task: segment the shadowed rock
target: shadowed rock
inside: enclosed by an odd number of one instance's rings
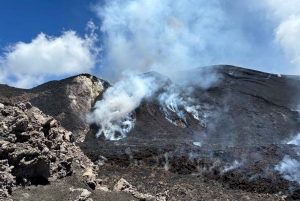
[[[87,184],[95,182],[96,178],[91,162],[82,152],[79,148],[72,143],[73,139],[73,133],[66,130],[52,117],[43,113],[37,107],[32,107],[30,103],[20,103],[12,106],[6,105],[0,109],[0,162],[1,166],[0,171],[0,187],[2,191],[0,193],[0,199],[8,200],[13,190],[13,187],[17,185],[28,185],[49,184],[49,182],[69,176],[73,174],[73,161],[77,161],[84,166],[90,166],[92,172],[85,178]]]

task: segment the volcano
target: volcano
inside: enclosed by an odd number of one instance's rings
[[[1,159],[8,166],[15,166],[2,171],[11,173],[13,186],[6,195],[14,200],[65,200],[69,199],[88,200],[251,200],[267,200],[300,199],[300,141],[298,135],[300,131],[299,100],[300,94],[300,77],[266,73],[228,65],[218,65],[187,70],[167,76],[154,72],[137,75],[142,80],[150,79],[151,94],[142,97],[137,107],[121,120],[110,123],[119,129],[112,137],[107,135],[101,122],[87,120],[88,115],[95,113],[115,85],[89,74],[83,74],[58,81],[52,81],[30,89],[21,89],[0,85],[1,121],[11,126],[12,129],[1,133],[0,146]],[[67,159],[70,152],[48,146],[50,152],[66,154],[66,158],[62,157],[58,161],[68,160],[68,165],[59,165],[70,168],[60,177],[53,171],[46,167],[52,167],[53,160],[42,160],[39,154],[30,155],[30,161],[39,156],[40,163],[32,163],[30,167],[40,171],[23,176],[18,164],[26,154],[11,160],[15,149],[6,149],[8,143],[29,143],[35,150],[34,143],[30,142],[31,137],[25,134],[32,133],[32,129],[15,130],[17,120],[13,121],[8,120],[11,110],[22,110],[29,122],[33,121],[35,111],[31,107],[39,109],[44,118],[52,118],[59,123],[53,127],[50,120],[45,123],[39,123],[43,140],[49,141],[49,129],[64,128],[63,134],[72,131],[72,137],[63,137],[70,150],[77,150],[82,158]],[[51,138],[53,144],[60,144],[59,138]],[[8,140],[12,134],[20,137],[13,141]],[[5,184],[0,183],[1,188],[5,190]],[[38,169],[42,162],[43,170]],[[123,108],[116,108],[116,113]],[[101,115],[100,119],[109,118]],[[44,148],[40,148],[41,156]]]

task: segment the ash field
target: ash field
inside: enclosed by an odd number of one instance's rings
[[[113,84],[89,74],[83,74],[58,81],[51,81],[31,89],[20,89],[0,84],[0,167],[0,200],[164,200],[300,200],[300,118],[299,114],[300,92],[300,77],[266,73],[228,65],[221,65],[198,68],[180,72],[168,77],[155,72],[133,75]]]

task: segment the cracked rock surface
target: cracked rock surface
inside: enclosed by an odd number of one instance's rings
[[[73,173],[72,161],[76,160],[81,162],[83,167],[91,165],[90,161],[73,142],[74,138],[72,132],[66,130],[52,117],[41,112],[38,108],[34,107],[29,103],[20,103],[15,105],[7,105],[1,104],[0,111],[0,165],[0,185],[1,189],[0,194],[0,199],[9,199],[11,193],[16,185],[29,186],[27,185],[47,184],[52,181],[63,178]],[[95,176],[92,169],[86,178],[89,183],[94,182]]]

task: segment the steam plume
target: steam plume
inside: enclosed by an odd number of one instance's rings
[[[93,9],[102,22],[101,30],[104,36],[104,46],[105,50],[101,72],[109,79],[118,79],[124,71],[131,72],[139,72],[156,71],[168,75],[172,72],[202,66],[221,63],[228,63],[243,66],[248,66],[256,59],[249,59],[249,55],[253,54],[254,50],[259,48],[251,46],[249,37],[247,40],[248,30],[241,30],[241,27],[232,24],[231,13],[236,12],[228,9],[221,0],[191,0],[187,1],[183,0],[174,1],[168,0],[106,0],[104,4],[94,6]],[[251,65],[254,67],[261,67],[266,65]],[[249,7],[245,6],[241,9],[246,9]]]
[[[275,166],[275,170],[279,171],[283,176],[286,179],[290,181],[295,181],[299,183],[300,185],[300,173],[299,175],[300,167],[300,163],[298,160],[294,159],[287,155],[283,157],[283,159],[279,164]]]
[[[97,134],[98,138],[101,134],[104,134],[105,138],[109,140],[118,140],[124,138],[129,131],[134,127],[135,121],[134,109],[136,109],[144,98],[151,96],[153,92],[157,91],[157,86],[154,82],[152,77],[142,76],[131,76],[126,79],[124,79],[116,83],[105,92],[102,100],[97,102],[95,105],[95,109],[88,117],[89,123],[95,123],[101,128]],[[115,136],[117,131],[121,135]]]
[[[300,185],[300,162],[297,160],[293,158],[288,155],[286,155],[279,164],[276,165],[274,169],[284,176],[284,178],[290,181],[295,181],[299,183]],[[296,136],[290,141],[286,144],[291,144],[295,145],[300,146],[300,134],[299,134]],[[297,154],[299,155],[299,151]]]

